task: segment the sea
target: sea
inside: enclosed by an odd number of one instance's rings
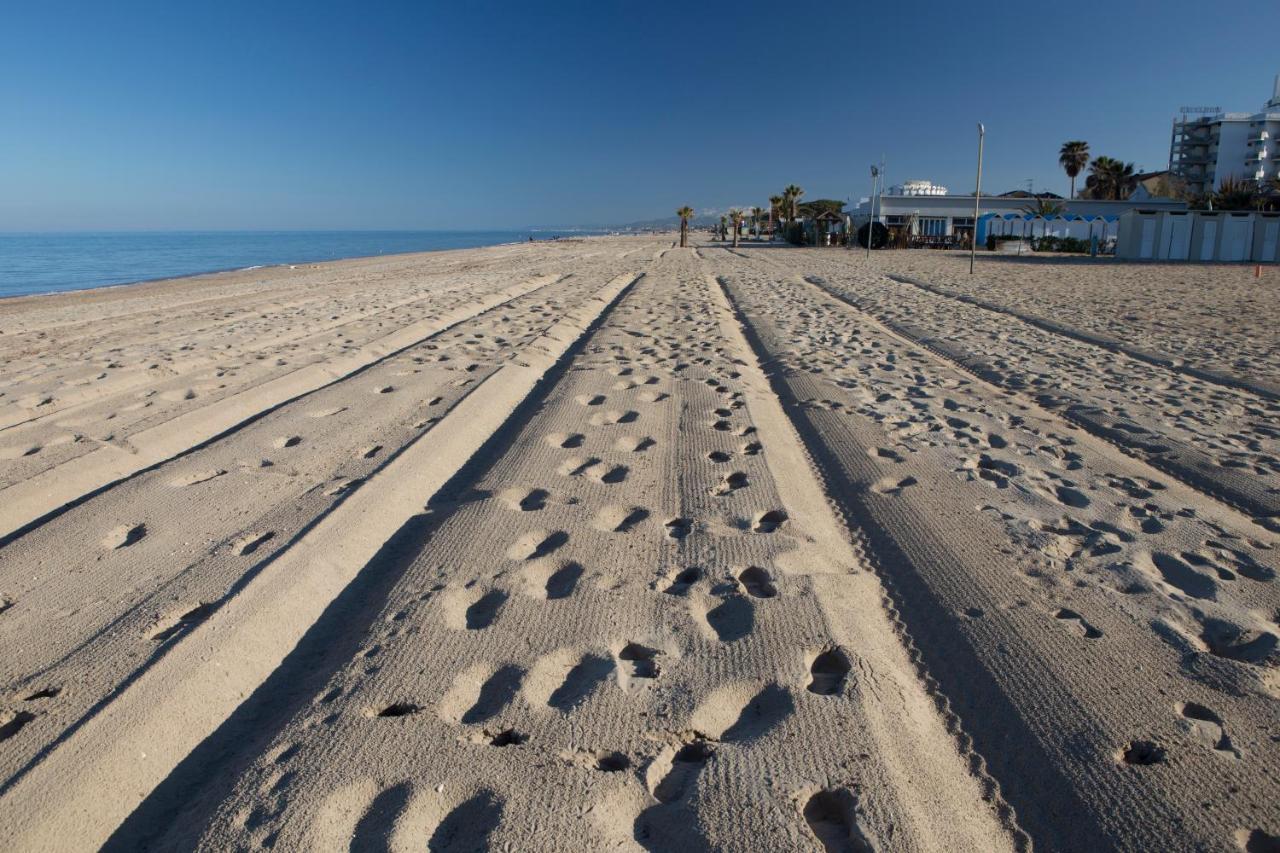
[[[600,234],[606,231],[189,231],[24,233],[0,231],[0,298],[86,289],[204,273],[402,253],[471,248],[501,244]]]

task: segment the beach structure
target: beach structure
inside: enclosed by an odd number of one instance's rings
[[[1145,209],[1178,211],[1187,209],[1186,201],[1149,197],[1117,201],[1051,198],[1061,209],[1060,213],[1048,216],[1035,215],[1028,212],[1043,197],[1020,193],[1007,196],[981,196],[976,227],[979,246],[985,242],[988,234],[1003,236],[1051,236],[1087,239],[1091,236],[1116,235],[1116,225],[1123,214],[1139,206]],[[906,195],[887,193],[877,200],[875,220],[890,230],[892,244],[899,244],[902,236],[917,245],[967,245],[975,230],[973,195]],[[851,224],[856,229],[870,219],[870,201],[862,201],[850,214]]]
[[[1223,112],[1215,108],[1185,107],[1180,117],[1173,119],[1168,169],[1177,176],[1190,194],[1203,196],[1213,192],[1223,179],[1230,177],[1260,184],[1280,174],[1280,73],[1275,78],[1272,96],[1257,113]]]
[[[1163,211],[1139,208],[1124,213],[1119,220],[1116,253],[1118,258],[1130,260],[1174,260],[1275,263],[1280,257],[1280,213],[1235,211]]]

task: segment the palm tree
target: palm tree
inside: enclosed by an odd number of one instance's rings
[[[733,241],[732,245],[736,248],[738,245],[740,228],[743,221],[743,213],[740,209],[734,208],[729,211],[728,215],[732,224],[733,230]]]
[[[1226,210],[1244,210],[1251,206],[1254,202],[1255,193],[1252,185],[1233,176],[1229,175],[1222,179],[1217,190],[1211,195],[1215,209]]]
[[[759,224],[764,212],[762,208],[757,206],[752,208],[751,213],[752,216],[753,230],[758,241],[760,235],[759,230]]]
[[[680,247],[687,247],[687,237],[689,220],[693,217],[694,213],[693,209],[687,205],[679,208],[676,213],[680,218]]]
[[[723,242],[726,236],[726,227],[727,219],[725,215],[720,215],[720,238]]]
[[[1022,208],[1023,212],[1032,216],[1037,216],[1045,220],[1052,216],[1058,216],[1065,212],[1065,206],[1050,199],[1037,198],[1034,204],[1030,204]],[[1047,231],[1047,220],[1042,223],[1042,237]]]
[[[1060,150],[1059,162],[1070,179],[1071,185],[1070,198],[1075,198],[1075,184],[1076,178],[1089,163],[1089,147],[1086,141],[1075,140],[1064,143]]]
[[[783,202],[782,196],[778,195],[774,195],[769,197],[770,206],[769,211],[769,231],[772,239],[774,228],[774,220],[775,216],[781,217],[781,206]]]
[[[784,198],[789,207],[790,221],[794,222],[798,216],[797,207],[799,200],[804,194],[805,190],[793,184],[787,186],[783,191]]]
[[[1137,182],[1133,163],[1127,163],[1104,155],[1094,158],[1090,166],[1092,173],[1086,181],[1086,187],[1092,198],[1115,200],[1124,200],[1136,189]]]

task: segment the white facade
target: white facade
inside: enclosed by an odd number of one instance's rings
[[[1212,192],[1228,177],[1243,181],[1264,182],[1280,174],[1280,75],[1276,76],[1272,96],[1258,113],[1226,113],[1173,121],[1169,169],[1186,183],[1188,192],[1205,196]]]
[[[1136,208],[1180,211],[1188,209],[1186,202],[1172,199],[1147,198],[1140,200],[1057,200],[1064,214],[1090,219],[1063,219],[1026,221],[1022,218],[1035,203],[1034,199],[983,195],[979,205],[978,240],[985,240],[987,233],[1087,238],[1107,227],[1113,235],[1116,221],[1125,213]],[[967,236],[973,233],[975,201],[973,195],[911,196],[887,194],[876,199],[876,220],[889,228],[909,227],[913,236],[939,238]],[[863,200],[848,214],[856,228],[868,220],[871,206],[869,201]],[[1016,218],[991,220],[992,213],[998,217],[1012,216]]]
[[[1118,258],[1134,260],[1172,260],[1276,263],[1280,258],[1280,213],[1224,211],[1160,211],[1135,209],[1120,216],[1116,253]]]

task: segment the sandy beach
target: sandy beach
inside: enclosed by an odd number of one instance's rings
[[[1280,275],[1242,267],[980,257],[977,276],[956,252],[797,249],[752,242],[681,247],[664,235],[581,239],[279,267],[0,302],[0,843],[7,850],[1065,850],[1273,850],[1280,841]]]

